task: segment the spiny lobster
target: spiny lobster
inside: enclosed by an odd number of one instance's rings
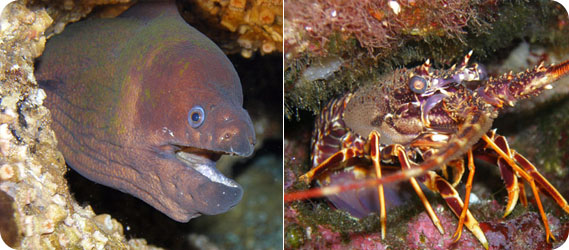
[[[545,66],[541,64],[530,70],[516,74],[507,73],[497,78],[488,77],[486,70],[479,64],[467,65],[473,51],[469,52],[460,63],[447,70],[433,70],[429,61],[413,69],[399,69],[379,84],[371,84],[333,100],[324,108],[316,122],[312,140],[312,169],[299,178],[307,184],[317,179],[323,187],[284,194],[285,202],[325,196],[333,196],[342,192],[376,186],[382,238],[385,238],[386,224],[386,201],[383,185],[408,180],[421,200],[434,225],[444,234],[443,227],[418,183],[422,182],[428,189],[440,194],[450,208],[459,219],[458,226],[453,236],[455,240],[460,239],[463,224],[488,249],[488,242],[477,221],[468,210],[469,201],[475,169],[474,158],[480,159],[498,166],[508,193],[504,217],[512,211],[521,195],[522,204],[527,205],[524,184],[520,177],[529,184],[535,198],[546,232],[546,240],[555,239],[551,232],[539,195],[539,191],[548,193],[564,211],[569,213],[569,205],[559,192],[549,183],[527,159],[509,147],[505,138],[491,129],[492,122],[505,106],[514,106],[516,101],[538,94],[552,87],[550,84],[569,74],[569,60],[556,65]],[[345,177],[332,177],[336,172],[350,172],[360,180],[342,184],[330,184]],[[469,170],[465,186],[466,190],[463,202],[455,188],[465,172],[465,164]],[[343,199],[339,197],[334,203],[340,207],[354,198]],[[346,204],[361,213],[367,208],[353,208],[364,205]],[[382,175],[391,171],[401,168],[391,175]],[[452,180],[448,175],[447,168],[452,170]]]

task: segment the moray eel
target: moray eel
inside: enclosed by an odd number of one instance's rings
[[[215,162],[223,154],[246,156],[252,155],[255,137],[252,121],[243,106],[243,96],[239,78],[230,61],[215,44],[184,21],[173,4],[147,3],[135,6],[117,18],[89,20],[69,25],[62,34],[55,36],[47,42],[45,52],[37,63],[36,78],[47,94],[45,105],[50,109],[59,149],[63,154],[68,165],[88,179],[136,196],[176,221],[185,222],[202,214],[218,214],[228,210],[240,201],[243,190],[239,184],[221,174],[215,167]]]

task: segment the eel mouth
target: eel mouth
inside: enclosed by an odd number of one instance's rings
[[[186,166],[195,170],[205,177],[211,181],[231,187],[236,188],[240,188],[239,184],[235,181],[223,175],[216,167],[216,162],[222,155],[229,154],[224,152],[219,152],[185,146],[176,146],[177,150],[174,151],[176,158],[186,165]]]

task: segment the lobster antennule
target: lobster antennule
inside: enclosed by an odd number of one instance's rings
[[[517,100],[527,98],[539,94],[545,89],[550,89],[552,83],[569,74],[569,59],[559,64],[545,67],[541,64],[533,69],[518,73],[519,74],[507,73],[496,79],[490,78],[484,86],[479,87],[476,91],[478,95],[482,100],[498,109],[502,108],[504,105],[513,106]]]

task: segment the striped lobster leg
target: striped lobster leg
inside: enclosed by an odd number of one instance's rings
[[[534,165],[521,155],[513,150],[509,149],[506,139],[502,136],[493,136],[494,138],[489,137],[488,135],[484,135],[482,138],[487,144],[487,148],[494,150],[500,157],[499,160],[502,159],[506,162],[508,166],[512,168],[515,173],[520,176],[529,183],[535,198],[546,232],[546,241],[549,242],[549,238],[556,240],[550,230],[547,218],[544,211],[539,194],[539,190],[547,192],[563,210],[569,213],[569,206],[566,200],[561,195],[537,170]]]
[[[467,204],[464,204],[459,196],[458,192],[454,188],[453,186],[442,177],[435,172],[429,170],[424,177],[423,183],[431,190],[440,194],[454,214],[461,219],[463,211],[464,211],[463,223],[481,243],[487,250],[489,244],[482,230],[479,225],[478,221],[474,218],[468,209]],[[460,238],[460,232],[455,238]]]
[[[381,152],[382,159],[390,161],[394,158],[398,160],[400,165],[402,169],[410,169],[413,163],[409,161],[404,146],[397,144],[386,146]],[[424,206],[433,223],[437,228],[441,234],[444,234],[444,230],[440,221],[430,204],[424,193],[418,183],[415,177],[411,177],[409,180],[415,192],[416,192]]]

